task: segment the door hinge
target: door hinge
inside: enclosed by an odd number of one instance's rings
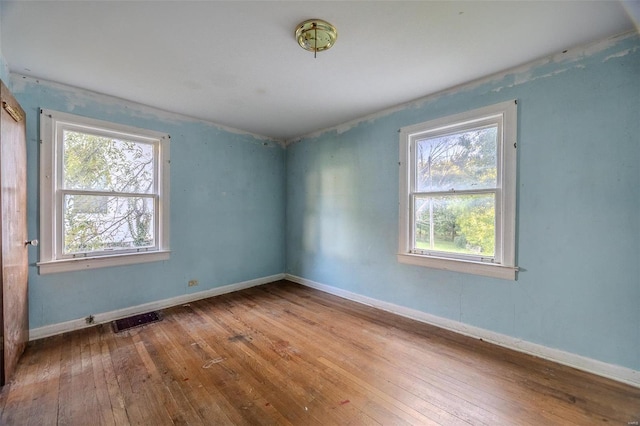
[[[3,107],[12,118],[17,122],[21,122],[24,118],[21,112],[14,108],[9,104],[7,102],[3,101],[2,103]]]

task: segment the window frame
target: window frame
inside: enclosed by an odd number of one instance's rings
[[[168,134],[41,108],[40,113],[40,257],[38,264],[40,274],[64,272],[167,260],[170,256],[170,234],[169,230],[170,204],[170,138]],[[63,201],[65,193],[95,195],[95,190],[71,190],[62,188],[63,135],[64,130],[77,131],[109,137],[120,137],[124,139],[153,145],[155,178],[154,187],[153,197],[155,214],[154,219],[155,245],[151,247],[83,253],[73,255],[63,254],[62,244],[63,236]]]
[[[516,239],[517,139],[517,100],[512,100],[448,116],[401,128],[399,139],[400,156],[399,205],[399,245],[397,257],[398,262],[407,264],[511,280],[515,280],[518,269],[515,263]],[[415,144],[419,140],[463,131],[489,124],[498,124],[497,157],[497,179],[495,191],[495,252],[493,258],[482,258],[451,253],[423,251],[417,254],[413,248],[414,219],[413,210],[413,199],[418,191],[415,190],[416,172]],[[465,194],[475,192],[462,190],[455,193]]]

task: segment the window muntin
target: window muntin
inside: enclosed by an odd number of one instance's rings
[[[59,112],[43,110],[41,114],[41,234],[40,273],[46,273],[167,259],[169,251],[169,136],[158,132],[129,127]]]
[[[400,231],[398,260],[405,263],[514,279],[515,275],[515,252],[516,102],[512,101],[403,128],[400,133]]]

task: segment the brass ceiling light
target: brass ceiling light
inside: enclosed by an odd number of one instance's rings
[[[303,49],[314,52],[314,59],[316,56],[317,52],[326,50],[330,48],[334,45],[337,38],[337,32],[336,28],[324,20],[318,19],[311,19],[303,22],[298,25],[295,31],[295,36],[298,43]]]

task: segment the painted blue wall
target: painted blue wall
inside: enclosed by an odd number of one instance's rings
[[[34,264],[37,260],[37,250],[30,251],[30,327],[35,328],[176,296],[281,273],[284,269],[285,150],[278,143],[248,135],[226,131],[214,125],[159,111],[103,96],[56,84],[43,82],[12,74],[13,93],[27,113],[28,223],[30,235],[38,235],[38,131],[39,107],[170,133],[171,140],[171,257],[168,261],[39,276]],[[199,287],[187,287],[189,279],[199,279]]]
[[[420,102],[288,145],[287,153],[287,273],[310,280],[547,346],[640,371],[640,39],[636,35],[610,40],[471,85],[427,98]],[[398,237],[398,128],[409,125],[511,99],[519,99],[518,265],[522,268],[517,281],[507,281],[399,264],[396,260]]]
[[[10,85],[9,71],[3,56],[2,55],[0,51],[0,78],[4,83],[5,81],[5,85]]]
[[[2,48],[1,27],[0,30],[0,80],[2,80],[10,89],[9,84],[9,67],[2,54]],[[2,10],[2,5],[0,3],[0,14]]]

